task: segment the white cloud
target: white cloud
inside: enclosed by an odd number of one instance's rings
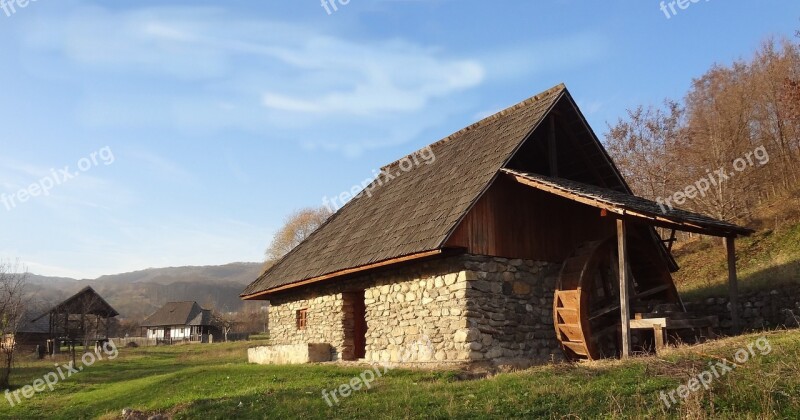
[[[324,150],[337,150],[354,157],[366,150],[418,140],[415,136],[456,115],[472,114],[489,106],[510,104],[479,104],[471,94],[488,83],[526,80],[545,71],[559,70],[593,61],[607,54],[607,42],[596,34],[584,33],[532,43],[502,46],[486,51],[453,52],[442,48],[395,38],[374,39],[324,35],[322,29],[298,23],[229,15],[224,9],[203,7],[163,7],[122,10],[90,6],[75,6],[61,13],[20,22],[23,62],[38,64],[30,72],[74,86],[82,93],[74,98],[74,119],[89,127],[120,129],[145,127],[206,135],[230,129],[252,133],[273,141],[282,141]],[[50,72],[53,67],[64,71]]]
[[[294,141],[300,144],[323,143],[331,149],[354,150],[413,140],[409,135],[400,138],[389,128],[407,119],[425,120],[424,115],[446,116],[455,111],[441,106],[441,102],[481,85],[486,80],[483,65],[477,60],[454,56],[442,50],[400,40],[354,40],[323,35],[319,30],[301,24],[231,17],[222,10],[196,7],[158,8],[118,11],[96,7],[75,7],[70,13],[41,18],[37,23],[23,28],[24,52],[36,56],[28,62],[52,61],[51,67],[71,69],[76,77],[96,78],[80,87],[85,91],[77,100],[76,117],[89,127],[126,127],[159,126],[204,133],[216,129],[233,128],[268,134],[273,140]],[[128,84],[103,83],[104,77],[127,80]],[[67,73],[41,76],[72,79]]]

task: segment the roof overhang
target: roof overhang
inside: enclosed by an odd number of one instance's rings
[[[541,175],[521,172],[503,168],[501,172],[518,183],[570,200],[597,208],[619,218],[637,221],[653,226],[713,236],[724,237],[749,236],[755,231],[696,213],[674,209],[659,211],[664,205],[639,197],[604,188],[559,178],[546,177]]]
[[[320,276],[315,277],[266,290],[254,293],[240,295],[241,299],[246,300],[266,300],[271,295],[280,292],[311,284],[317,283],[349,275],[364,273],[375,269],[406,262],[419,260],[438,256],[443,254],[444,249],[436,249],[396,258],[361,266],[338,271]]]

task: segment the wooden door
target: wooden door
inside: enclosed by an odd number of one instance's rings
[[[366,335],[367,331],[365,298],[363,291],[354,294],[353,304],[354,326],[354,355],[355,359],[360,359],[365,357],[366,353]]]

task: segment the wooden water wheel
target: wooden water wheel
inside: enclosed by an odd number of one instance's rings
[[[571,360],[594,360],[619,356],[621,347],[620,324],[619,276],[616,239],[610,238],[606,240],[583,243],[564,263],[556,287],[554,302],[554,323],[557,336],[567,357]],[[646,251],[652,247],[633,243],[629,250],[631,281],[631,302],[634,307],[651,306],[660,303],[680,303],[669,272],[655,255]]]

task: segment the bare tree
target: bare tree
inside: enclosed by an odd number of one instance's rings
[[[0,388],[10,388],[10,374],[13,366],[16,335],[17,329],[22,320],[26,303],[25,289],[27,284],[27,272],[21,270],[18,263],[9,263],[0,261],[0,334],[2,334],[2,341],[0,341],[0,355],[2,359],[0,367]]]
[[[213,311],[212,314],[212,324],[218,328],[219,328],[223,335],[224,342],[228,342],[228,335],[235,327],[238,323],[236,313],[227,312]]]
[[[685,128],[684,110],[676,101],[666,100],[664,108],[642,107],[628,111],[627,119],[621,119],[613,126],[609,126],[609,130],[606,134],[606,143],[619,168],[635,193],[647,198],[654,199],[670,195],[675,187],[675,174],[680,168],[681,164],[677,158],[677,146]]]
[[[270,245],[265,254],[266,257],[265,268],[267,268],[276,262],[298,245],[310,235],[326,221],[331,215],[330,210],[325,207],[311,208],[302,209],[291,214],[287,219],[284,225],[275,235]]]

